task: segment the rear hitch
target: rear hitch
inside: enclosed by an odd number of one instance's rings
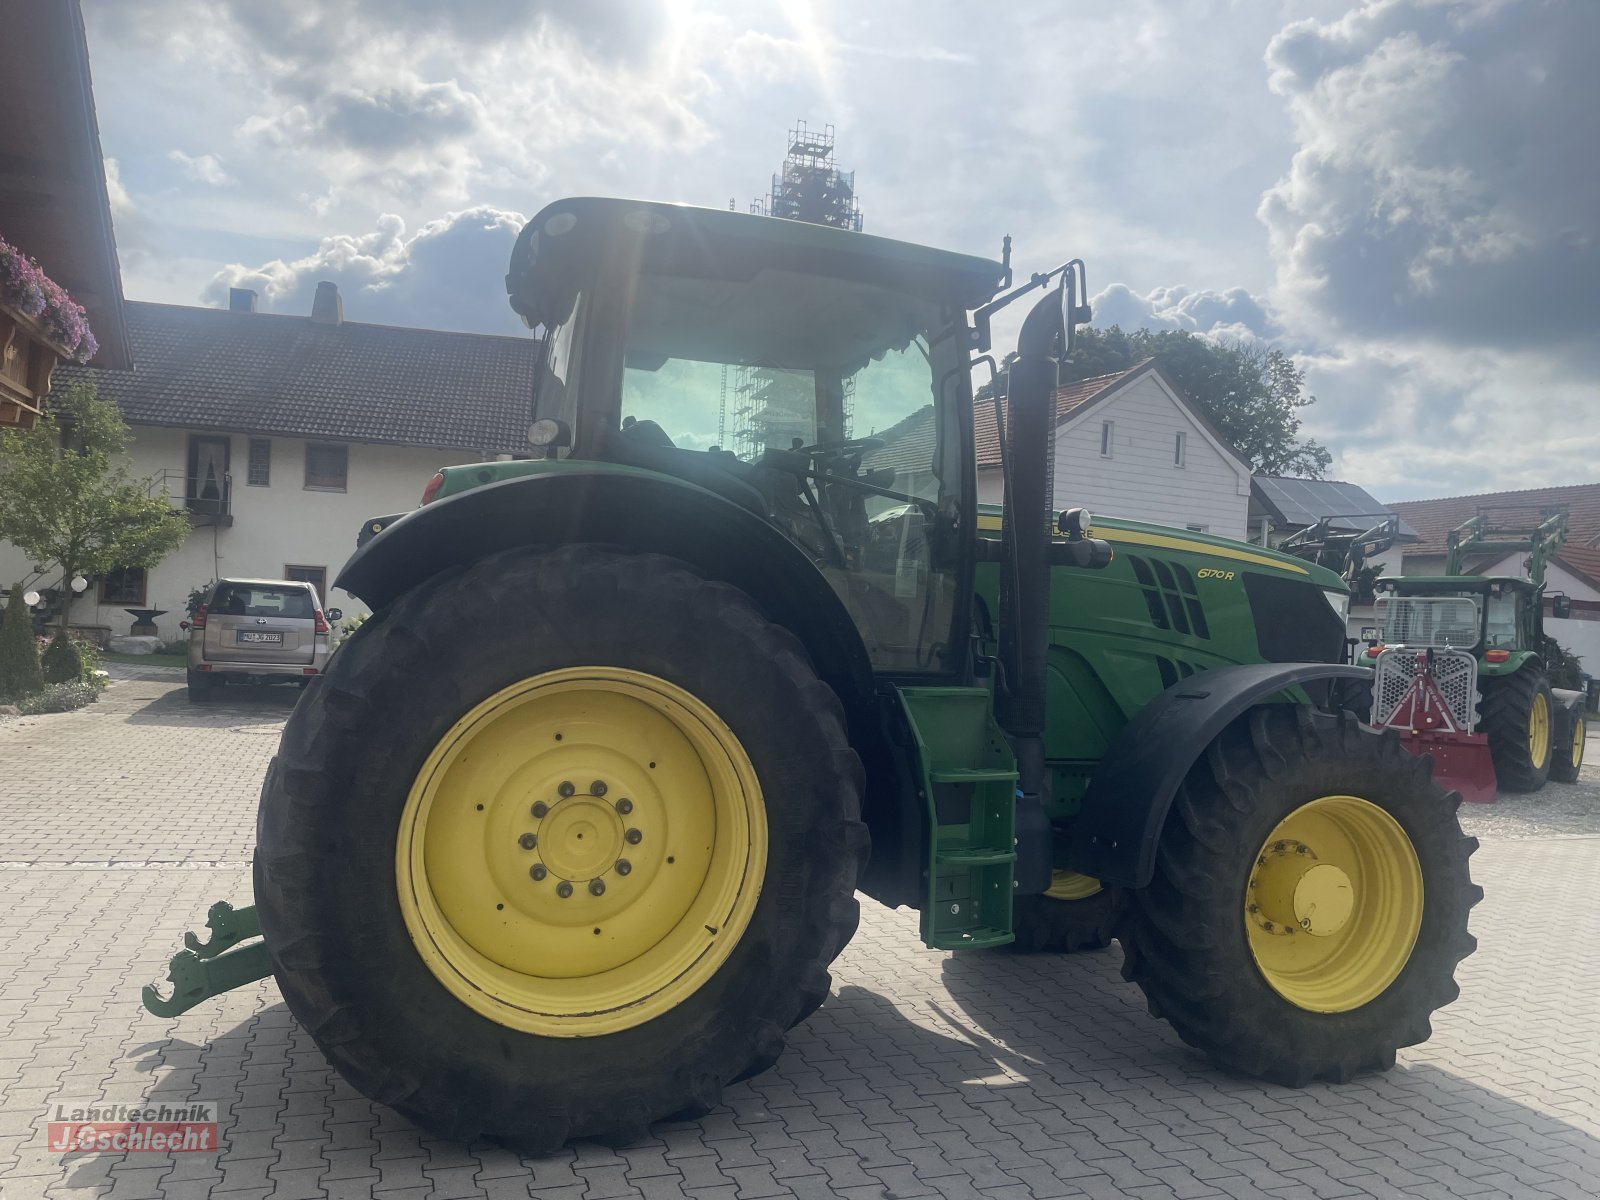
[[[184,941],[186,947],[170,960],[167,980],[173,985],[171,998],[163,998],[155,985],[147,985],[141,990],[144,1007],[156,1016],[169,1018],[179,1015],[211,997],[272,975],[272,969],[265,943],[238,944],[261,933],[254,905],[237,909],[225,902],[216,902],[208,912],[207,927],[211,936],[203,943],[194,932],[185,932]]]

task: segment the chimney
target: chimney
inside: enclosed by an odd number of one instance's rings
[[[229,310],[233,312],[242,312],[253,313],[257,311],[257,292],[251,289],[237,288],[229,288]]]
[[[311,322],[332,326],[339,326],[342,322],[342,301],[335,282],[322,281],[318,283],[311,314]]]

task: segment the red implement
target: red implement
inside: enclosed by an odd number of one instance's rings
[[[1434,778],[1444,786],[1459,792],[1468,803],[1491,803],[1497,798],[1497,782],[1486,734],[1474,732],[1462,716],[1453,711],[1434,678],[1430,653],[1416,653],[1415,670],[1406,691],[1380,726],[1396,729],[1409,752],[1433,756],[1435,765]]]

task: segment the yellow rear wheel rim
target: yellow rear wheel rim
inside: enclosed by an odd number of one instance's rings
[[[1251,953],[1265,981],[1283,998],[1298,1007],[1315,1012],[1346,1012],[1371,1002],[1393,983],[1408,961],[1420,932],[1424,903],[1423,879],[1416,851],[1401,825],[1379,806],[1359,797],[1335,795],[1316,799],[1291,812],[1273,829],[1251,865],[1243,914]]]
[[[1075,872],[1055,869],[1052,873],[1052,884],[1043,894],[1048,898],[1066,901],[1083,900],[1102,892],[1102,885],[1098,879]]]
[[[1549,752],[1550,736],[1549,707],[1545,696],[1542,692],[1536,692],[1530,708],[1529,725],[1529,748],[1531,761],[1536,770],[1544,763]]]
[[[400,907],[412,941],[432,974],[463,1004],[506,1027],[546,1036],[598,1036],[639,1025],[680,1005],[724,964],[751,920],[761,888],[768,853],[765,808],[755,771],[737,736],[708,706],[677,685],[640,671],[584,666],[534,676],[490,696],[457,721],[432,750],[411,788],[400,822],[396,860]]]
[[[1580,714],[1576,719],[1572,741],[1571,760],[1574,770],[1581,768],[1586,734],[1586,722]]]

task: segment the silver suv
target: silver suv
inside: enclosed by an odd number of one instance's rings
[[[255,579],[223,579],[209,588],[192,619],[181,623],[188,632],[187,677],[190,702],[205,702],[230,676],[270,680],[293,678],[303,685],[324,670],[330,653],[330,623],[342,617],[340,609],[323,610],[314,587],[305,582]]]

